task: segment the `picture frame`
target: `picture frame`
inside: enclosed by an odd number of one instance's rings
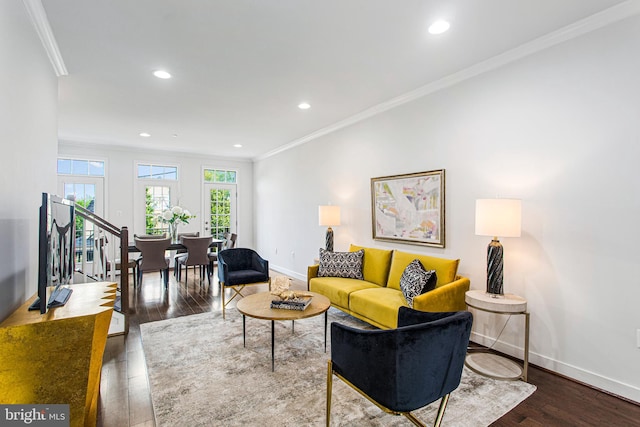
[[[445,169],[383,177],[371,178],[372,210],[372,223],[373,239],[382,241],[399,242],[441,248],[445,248]]]

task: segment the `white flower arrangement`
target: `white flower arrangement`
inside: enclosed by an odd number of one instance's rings
[[[195,217],[195,215],[191,215],[189,211],[179,206],[173,206],[173,207],[162,212],[162,214],[158,216],[158,221],[171,224],[176,225],[180,223],[188,224],[190,219]]]

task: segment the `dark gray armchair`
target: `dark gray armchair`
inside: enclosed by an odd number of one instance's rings
[[[218,255],[218,277],[221,289],[221,295],[223,315],[223,320],[225,317],[225,309],[227,304],[237,297],[243,297],[241,291],[248,285],[267,283],[270,285],[269,268],[269,262],[258,255],[254,250],[246,248],[233,248],[221,251]],[[233,295],[229,300],[225,301],[225,288],[229,288],[233,290]]]
[[[434,425],[440,426],[450,393],[459,386],[472,326],[472,315],[468,311],[435,313],[423,312],[400,306],[398,314],[398,328],[388,330],[362,330],[335,323],[331,324],[331,358],[328,363],[326,425],[330,424],[331,397],[333,374],[341,379],[386,412],[396,415],[403,415],[416,425],[425,425],[410,412],[442,399]]]

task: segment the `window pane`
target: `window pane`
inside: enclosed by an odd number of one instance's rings
[[[177,168],[175,167],[165,167],[165,179],[172,180],[177,180]]]
[[[205,182],[231,183],[236,183],[237,174],[236,171],[223,170],[205,169],[203,178]]]
[[[104,162],[98,161],[90,161],[89,164],[89,174],[93,176],[104,176]]]
[[[75,175],[88,175],[88,161],[84,160],[72,160],[72,173]]]
[[[58,174],[70,174],[71,172],[71,161],[68,159],[58,159],[58,163],[57,167],[58,171]]]
[[[145,208],[146,223],[145,232],[147,234],[161,234],[168,231],[168,224],[158,220],[158,218],[170,205],[170,191],[169,187],[163,186],[147,186],[145,191],[146,195]]]
[[[210,214],[211,234],[217,238],[223,238],[225,233],[230,232],[230,205],[231,193],[229,190],[217,189],[212,189],[210,192],[210,200],[211,210]]]
[[[64,187],[64,196],[65,198],[69,198],[71,196],[75,196],[74,191],[74,184],[70,184],[66,183]]]
[[[163,169],[161,166],[158,166],[152,165],[150,169],[151,171],[151,178],[156,179],[162,179],[162,175]]]
[[[93,261],[94,240],[94,227],[93,223],[83,220],[80,216],[76,216],[76,258],[77,262],[81,262],[86,250],[86,261],[89,262]],[[75,183],[65,184],[65,195],[74,195],[76,206],[80,206],[85,208],[91,212],[95,212],[95,195],[96,189],[94,184]]]
[[[177,174],[178,168],[174,166],[155,165],[143,164],[138,164],[138,178],[145,179],[170,180],[174,180],[174,181],[178,179]]]
[[[151,176],[151,166],[149,165],[144,165],[140,164],[139,166],[138,164],[138,178],[150,178]]]

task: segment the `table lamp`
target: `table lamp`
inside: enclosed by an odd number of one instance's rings
[[[319,206],[319,226],[327,226],[326,239],[326,251],[333,251],[333,231],[331,227],[340,225],[340,207],[331,205],[326,205],[322,206]]]
[[[497,296],[504,294],[503,289],[503,247],[497,237],[520,237],[521,233],[521,201],[516,199],[476,199],[475,224],[475,234],[483,236],[492,236],[492,240],[488,246],[487,251],[487,293]]]

